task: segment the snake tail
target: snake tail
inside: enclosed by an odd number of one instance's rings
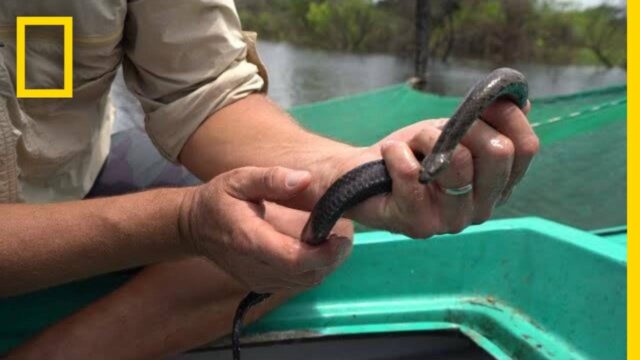
[[[252,306],[256,305],[270,297],[272,294],[265,294],[250,292],[242,299],[236,310],[233,321],[233,327],[231,337],[231,344],[233,355],[233,360],[240,360],[240,337],[244,318],[247,312]]]

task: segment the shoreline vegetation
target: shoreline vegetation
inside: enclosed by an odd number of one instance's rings
[[[626,1],[617,6],[605,5],[581,9],[559,0],[429,0],[428,35],[430,57],[445,62],[453,58],[489,61],[497,65],[523,61],[557,65],[571,64],[626,68]],[[386,53],[412,57],[415,47],[415,0],[235,0],[244,29],[258,32],[261,39],[287,42],[308,47],[359,53]]]

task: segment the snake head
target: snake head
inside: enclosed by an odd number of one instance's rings
[[[451,160],[451,152],[447,152],[443,153],[432,153],[427,155],[422,161],[422,167],[419,176],[419,182],[423,184],[427,184],[434,180],[437,175],[447,167]]]

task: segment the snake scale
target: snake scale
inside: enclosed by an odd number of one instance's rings
[[[528,86],[525,77],[518,71],[508,68],[498,68],[473,85],[443,129],[431,153],[426,155],[422,161],[418,181],[425,185],[431,182],[450,162],[455,148],[476,119],[480,117],[483,111],[498,98],[506,98],[521,108],[525,108],[528,97]],[[335,224],[345,211],[373,196],[390,192],[392,188],[392,180],[382,159],[366,163],[351,170],[334,182],[316,204],[301,234],[301,241],[313,245],[319,245],[326,240]],[[260,294],[251,291],[239,304],[233,321],[232,340],[233,360],[240,360],[239,340],[243,318],[247,311],[253,306],[268,298],[270,294]]]

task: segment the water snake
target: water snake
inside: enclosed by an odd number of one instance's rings
[[[421,169],[418,180],[421,184],[428,184],[450,163],[453,151],[475,120],[480,117],[484,109],[499,98],[506,98],[521,108],[525,108],[528,97],[528,87],[525,77],[518,71],[508,68],[501,68],[495,70],[472,87],[444,127],[431,153],[426,155],[421,162]],[[318,245],[326,240],[335,224],[345,211],[371,197],[390,192],[392,188],[392,180],[382,159],[363,164],[348,172],[334,182],[316,204],[301,234],[301,241],[313,245]],[[259,294],[251,291],[239,304],[233,322],[232,338],[233,360],[240,360],[239,339],[243,317],[250,307],[268,298],[270,294]]]

